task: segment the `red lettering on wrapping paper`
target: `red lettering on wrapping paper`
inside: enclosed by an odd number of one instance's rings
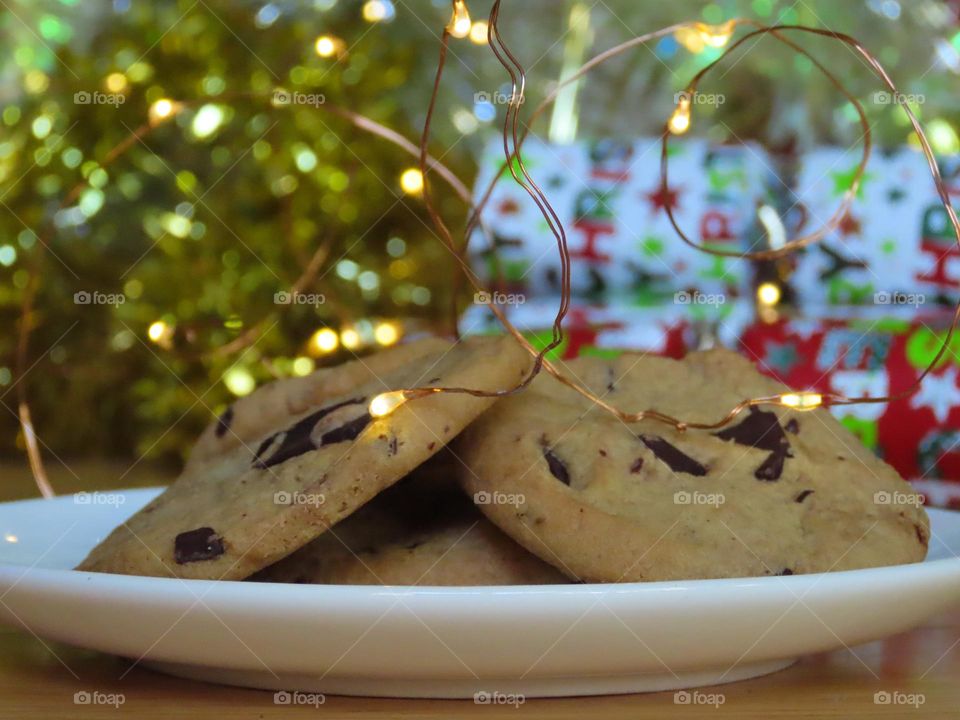
[[[629,168],[621,170],[608,169],[598,166],[594,166],[591,170],[590,176],[594,179],[616,182],[619,183],[628,181],[630,178]]]
[[[563,354],[564,359],[572,359],[578,357],[582,348],[595,344],[598,332],[598,327],[594,327],[591,323],[587,308],[581,307],[571,307],[567,315],[564,328],[567,339],[567,344]]]
[[[921,281],[933,283],[939,286],[955,288],[960,287],[960,279],[950,276],[947,272],[947,263],[951,260],[960,259],[960,251],[953,236],[953,227],[946,209],[939,205],[931,205],[924,212],[921,225],[921,252],[931,254],[934,264],[933,270],[922,274],[917,274],[916,279]]]
[[[709,210],[702,215],[700,225],[700,232],[702,240],[706,242],[730,242],[735,240],[735,236],[730,228],[731,217],[718,210]]]
[[[960,259],[960,249],[955,244],[945,248],[941,240],[933,239],[922,239],[921,244],[921,251],[932,255],[934,262],[934,268],[929,272],[916,275],[916,280],[933,283],[939,286],[956,288],[960,287],[960,279],[949,276],[947,272],[947,261]]]
[[[584,234],[584,245],[578,249],[570,249],[570,258],[580,258],[592,261],[603,262],[609,262],[610,256],[599,251],[596,246],[598,238],[602,235],[611,235],[615,232],[613,223],[582,219],[573,224],[574,229]]]

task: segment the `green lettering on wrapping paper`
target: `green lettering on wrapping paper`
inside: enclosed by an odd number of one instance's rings
[[[657,257],[663,254],[664,247],[664,243],[662,239],[656,236],[651,235],[644,238],[640,244],[640,249],[642,253],[649,257]]]
[[[522,282],[529,269],[529,264],[523,260],[505,260],[501,258],[497,259],[491,253],[484,261],[486,268],[486,276],[492,282],[499,278],[500,273],[502,273],[503,279],[507,281],[517,283]]]
[[[834,185],[833,194],[837,196],[841,195],[851,189],[857,170],[857,166],[855,165],[845,172],[841,171],[833,171],[830,173],[832,177]],[[864,172],[857,190],[856,196],[858,200],[863,200],[863,191],[868,181],[873,178],[873,174],[869,172]]]
[[[583,346],[578,355],[580,357],[593,357],[608,360],[614,360],[626,351],[617,349],[599,347],[591,345]]]
[[[549,330],[537,331],[522,334],[539,353],[551,343],[553,339],[552,329]],[[560,345],[549,352],[544,356],[548,359],[553,360],[561,359],[564,354],[569,343],[569,338],[565,335]]]
[[[845,279],[836,277],[829,280],[828,295],[830,304],[840,305],[845,304],[862,304],[869,300],[871,300],[874,292],[873,285],[869,282],[863,285],[857,284]]]
[[[722,281],[728,279],[729,275],[726,258],[718,256],[711,256],[711,262],[710,267],[700,272],[699,275],[705,279],[714,279]]]
[[[510,260],[506,261],[502,261],[504,276],[508,281],[515,282],[519,282],[523,281],[524,277],[527,273],[530,267],[529,263],[523,260]]]
[[[745,171],[741,168],[730,170],[722,170],[715,168],[710,168],[708,171],[709,183],[711,190],[719,194],[724,198],[725,192],[732,183],[736,182],[741,188],[747,186],[747,177]]]
[[[947,331],[938,333],[926,327],[919,327],[908,339],[906,345],[906,356],[909,363],[916,369],[924,369],[931,364],[939,351]],[[951,362],[956,363],[956,359],[960,353],[960,336],[955,335],[951,340],[948,350],[937,364],[938,368]]]
[[[851,416],[847,416],[840,419],[841,424],[857,436],[864,445],[871,450],[879,455],[878,440],[878,423],[873,420],[867,420],[858,418]]]
[[[519,178],[523,176],[518,158],[515,154],[511,156],[511,163],[513,170]],[[528,156],[521,152],[520,155],[524,166],[529,170],[537,166],[537,162],[531,160]],[[492,154],[491,159],[494,163],[494,168],[499,168],[504,162],[502,155]],[[500,175],[501,180],[506,175],[512,176],[509,167],[504,165]]]

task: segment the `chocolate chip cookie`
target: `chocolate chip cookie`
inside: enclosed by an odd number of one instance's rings
[[[203,579],[243,579],[302,547],[408,473],[438,451],[492,403],[492,399],[452,393],[436,393],[410,400],[385,417],[372,418],[367,408],[372,398],[383,391],[432,385],[462,387],[491,391],[513,386],[528,370],[531,358],[512,337],[470,338],[433,352],[405,366],[396,368],[339,396],[326,398],[292,419],[286,419],[253,442],[194,465],[157,498],[112,532],[81,564],[78,570]]]
[[[287,419],[299,416],[311,407],[323,404],[326,399],[342,396],[358,386],[375,380],[382,375],[396,369],[411,365],[434,353],[444,351],[450,344],[440,338],[428,337],[397,346],[332,367],[319,369],[304,377],[283,378],[261,386],[252,393],[235,401],[213,422],[205,429],[191,451],[186,466],[187,470],[245,444],[250,444]]]
[[[415,470],[410,476],[383,492],[362,508],[301,549],[253,576],[254,581],[324,584],[456,586],[542,584],[568,582],[562,574],[527,551],[499,530],[479,512],[453,481],[455,459],[447,453],[442,453]]]
[[[928,519],[911,487],[823,409],[803,413],[773,406],[754,407],[720,430],[681,432],[650,419],[627,425],[544,373],[525,392],[497,403],[460,437],[454,448],[468,465],[460,480],[469,494],[499,492],[525,498],[521,504],[482,504],[484,514],[526,548],[576,579],[604,582],[799,574],[916,562],[925,558],[929,535]],[[629,354],[611,361],[585,357],[568,363],[567,371],[608,402],[629,412],[652,409],[692,422],[716,422],[741,400],[785,392],[785,386],[758,373],[749,361],[727,350],[689,354],[683,361]]]

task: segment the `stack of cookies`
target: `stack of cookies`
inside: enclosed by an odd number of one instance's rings
[[[302,377],[274,382],[237,401],[201,435],[181,476],[164,492],[112,532],[83,561],[78,570],[167,577],[331,584],[442,585],[497,585],[668,580],[814,573],[921,561],[930,538],[927,516],[907,484],[825,411],[753,408],[719,431],[679,431],[651,420],[627,425],[544,372],[525,390],[499,400],[459,393],[433,393],[408,400],[384,417],[372,417],[369,402],[382,392],[433,386],[494,391],[512,387],[530,371],[532,358],[512,337],[474,337],[454,344],[438,338],[423,339]],[[562,366],[562,371],[608,402],[628,412],[653,409],[693,422],[713,422],[743,399],[781,393],[786,389],[734,353],[713,349],[678,361],[627,353],[614,360],[582,358]]]

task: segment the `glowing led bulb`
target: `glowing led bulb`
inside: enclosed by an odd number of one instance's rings
[[[823,398],[821,394],[812,392],[802,392],[798,393],[788,393],[780,396],[780,402],[785,406],[799,410],[811,410],[820,407],[823,403]]]
[[[688,91],[680,94],[679,100],[675,109],[668,122],[668,128],[672,134],[679,135],[684,133],[690,128],[690,99]]]
[[[107,76],[104,82],[105,86],[110,93],[122,93],[127,88],[128,82],[126,76],[122,73],[112,73]]]
[[[697,23],[696,29],[705,45],[716,48],[722,48],[728,43],[733,33],[736,22],[731,19],[720,25],[715,26],[704,23]]]
[[[407,195],[415,195],[419,194],[423,191],[424,183],[423,176],[420,170],[416,168],[408,168],[401,174],[400,179],[401,188]]]
[[[759,285],[757,289],[757,298],[760,303],[768,307],[778,304],[781,298],[781,290],[777,285],[771,282],[766,282]]]
[[[401,405],[407,401],[406,392],[402,391],[391,391],[379,394],[372,399],[369,405],[368,410],[370,415],[375,418],[385,417],[393,412]]]
[[[464,0],[454,0],[453,5],[453,12],[450,21],[447,26],[447,30],[454,38],[462,38],[467,37],[470,33],[472,24],[466,4]]]
[[[176,111],[177,107],[174,102],[167,98],[162,98],[153,103],[149,111],[149,118],[154,123],[158,123],[167,119]]]
[[[320,35],[315,42],[315,51],[319,57],[328,58],[337,55],[341,51],[343,44],[339,39],[328,35]]]
[[[487,44],[488,25],[486,21],[477,21],[472,24],[470,30],[469,35],[470,41],[476,44],[481,45]]]
[[[354,329],[348,329],[341,330],[340,337],[340,341],[343,346],[349,350],[357,349],[360,346],[361,340],[359,333]]]
[[[161,320],[159,320],[152,323],[149,327],[147,333],[150,340],[158,343],[168,334],[169,330],[168,324]]]
[[[333,330],[329,328],[321,328],[314,333],[310,341],[311,348],[316,352],[321,353],[329,353],[337,349],[339,342],[338,334]]]
[[[374,330],[374,337],[377,343],[381,345],[388,346],[396,343],[399,338],[399,331],[396,325],[389,322],[384,322],[377,325]]]

